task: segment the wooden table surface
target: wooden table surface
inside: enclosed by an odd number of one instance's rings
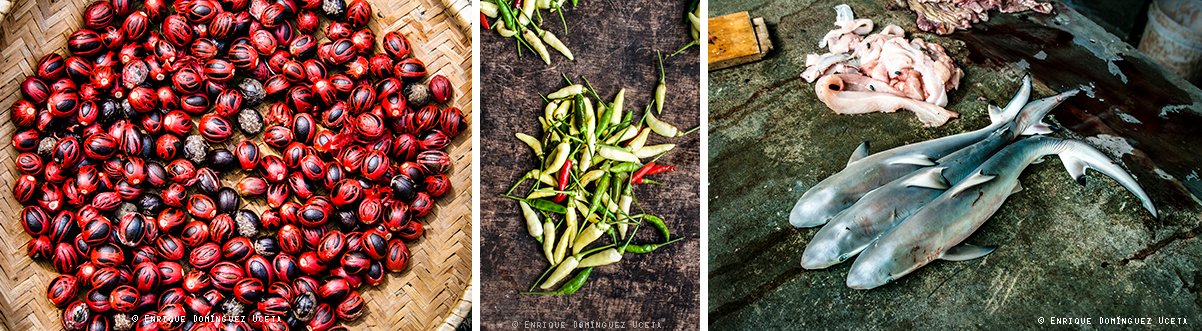
[[[481,316],[483,329],[525,329],[537,322],[563,323],[567,328],[582,322],[607,323],[612,327],[650,327],[688,331],[699,327],[700,228],[699,223],[699,134],[669,140],[654,136],[649,144],[671,142],[679,146],[658,162],[676,166],[678,171],[656,177],[667,186],[640,185],[635,194],[646,210],[663,216],[675,236],[683,236],[682,241],[646,255],[626,255],[618,265],[595,268],[587,284],[576,295],[564,297],[522,295],[548,266],[541,253],[541,245],[528,236],[517,202],[499,196],[538,162],[531,150],[513,136],[515,131],[540,136],[537,120],[544,104],[538,95],[550,93],[565,85],[561,73],[579,83],[581,76],[586,77],[604,98],[612,98],[621,86],[626,88],[625,108],[639,113],[650,100],[658,80],[655,50],[671,53],[692,39],[683,20],[686,2],[600,1],[581,0],[580,7],[565,11],[570,33],[565,34],[557,14],[541,26],[557,34],[577,57],[572,62],[552,50],[552,65],[547,66],[527,51],[518,59],[513,39],[502,39],[493,31],[481,31],[481,136],[480,141],[481,207]],[[683,129],[700,125],[698,48],[694,47],[664,62],[669,87],[663,115],[658,117]],[[637,238],[650,242],[656,238],[651,230],[643,229]]]
[[[998,15],[969,31],[941,37],[917,31],[912,12],[886,10],[878,0],[733,0],[709,3],[711,16],[746,10],[767,20],[776,50],[759,62],[710,73],[709,96],[709,285],[708,317],[711,329],[811,329],[838,326],[854,329],[872,329],[1037,327],[1040,317],[1109,317],[1185,317],[1192,324],[1202,323],[1202,240],[1202,212],[1197,197],[1202,196],[1202,129],[1202,91],[1178,78],[1169,77],[1132,48],[1058,3],[1059,15]],[[862,140],[872,141],[873,152],[987,126],[986,102],[1006,103],[1027,71],[1034,75],[1036,98],[1082,86],[1087,90],[1053,111],[1049,121],[1066,129],[1053,136],[1083,140],[1101,149],[1131,172],[1161,211],[1159,219],[1151,218],[1131,195],[1107,177],[1091,171],[1084,187],[1073,182],[1055,156],[1029,167],[1020,178],[1025,190],[1013,196],[967,243],[1001,246],[987,257],[963,262],[937,261],[889,285],[867,291],[851,290],[844,285],[850,262],[817,271],[800,268],[801,253],[818,229],[795,229],[787,223],[792,205],[808,188],[843,168],[849,155]],[[911,113],[836,115],[815,98],[813,85],[800,80],[806,53],[818,52],[818,40],[833,27],[835,5],[849,3],[858,17],[874,19],[877,29],[895,23],[912,35],[945,45],[966,74],[959,89],[950,93],[949,109],[962,115],[940,128],[922,128]]]

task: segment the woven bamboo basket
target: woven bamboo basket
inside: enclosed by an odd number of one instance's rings
[[[25,75],[32,73],[39,57],[49,52],[66,53],[66,39],[72,31],[81,25],[81,10],[93,0],[19,0],[0,24],[0,48],[4,52],[0,72],[0,146],[4,147],[0,159],[1,214],[0,227],[0,330],[59,330],[61,310],[51,305],[46,298],[47,283],[57,275],[48,262],[34,262],[27,255],[25,246],[30,237],[14,217],[22,207],[12,196],[11,189],[18,172],[12,161],[17,154],[10,141],[15,129],[8,106],[20,98],[19,86]],[[451,193],[439,199],[433,213],[423,219],[426,225],[424,237],[410,245],[412,256],[408,270],[390,274],[380,286],[362,288],[361,292],[367,304],[366,314],[348,327],[353,329],[376,330],[410,330],[453,329],[461,323],[470,311],[471,253],[471,130],[464,130],[447,149],[454,162]],[[405,1],[371,0],[374,16],[369,27],[380,37],[387,31],[401,31],[413,45],[415,56],[425,62],[431,75],[437,73],[448,77],[455,90],[453,105],[463,110],[465,118],[471,118],[471,46],[470,23],[462,16],[470,10],[469,0],[427,0]],[[228,186],[232,178],[225,178]]]

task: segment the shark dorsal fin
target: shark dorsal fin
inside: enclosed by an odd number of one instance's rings
[[[971,188],[993,180],[997,176],[991,175],[986,175],[979,172],[972,175],[965,179],[961,182],[956,185],[950,193],[954,195],[959,194],[964,191]]]
[[[848,161],[849,165],[869,155],[869,150],[870,146],[868,141],[863,141],[853,152],[850,157]]]
[[[937,164],[929,157],[924,155],[914,154],[907,155],[903,155],[890,159],[888,163],[892,165],[903,164],[921,166],[932,166]]]
[[[996,248],[996,246],[977,246],[969,244],[964,244],[950,248],[940,256],[940,259],[951,261],[967,261],[985,256],[993,252]]]
[[[947,167],[934,167],[921,170],[908,178],[904,180],[903,184],[907,186],[926,188],[938,190],[944,190],[950,187],[949,183],[945,179],[942,175],[942,173]]]

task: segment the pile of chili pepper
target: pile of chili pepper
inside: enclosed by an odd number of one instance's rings
[[[645,254],[682,239],[672,237],[669,228],[661,217],[645,212],[632,213],[632,207],[639,207],[634,192],[635,185],[658,184],[651,176],[673,172],[677,168],[655,162],[677,145],[671,143],[648,145],[652,132],[668,139],[690,134],[656,118],[651,106],[661,109],[666,89],[661,60],[660,65],[661,76],[654,101],[646,107],[641,120],[635,122],[633,113],[624,109],[625,89],[619,90],[610,102],[604,101],[584,78],[585,85],[573,84],[566,78],[568,86],[547,95],[543,116],[537,117],[543,132],[541,139],[520,132],[514,135],[533,150],[539,161],[535,168],[526,173],[504,196],[518,201],[530,235],[539,242],[549,266],[532,288],[538,287],[542,292],[523,292],[523,294],[571,295],[582,287],[594,268],[618,263],[624,254]],[[658,230],[661,241],[649,243],[634,243],[635,234],[644,223]],[[528,180],[534,182],[523,197],[513,193]]]
[[[550,65],[550,53],[547,49],[548,46],[561,53],[569,60],[574,60],[574,55],[556,35],[539,27],[544,22],[543,17],[539,10],[549,10],[559,15],[565,34],[567,30],[566,21],[563,16],[564,4],[569,0],[485,0],[480,2],[481,19],[481,28],[488,30],[494,29],[503,37],[516,39],[519,57],[523,47],[535,53],[546,64]],[[573,8],[578,5],[578,0],[570,0]],[[494,20],[490,25],[489,18]]]
[[[690,31],[692,38],[692,40],[684,45],[671,55],[673,56],[693,46],[699,45],[700,25],[700,11],[699,0],[694,0],[686,12],[684,20],[690,27]]]

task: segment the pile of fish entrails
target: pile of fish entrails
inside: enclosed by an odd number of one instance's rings
[[[806,58],[806,70],[800,75],[805,81],[813,83],[817,98],[838,114],[860,114],[876,112],[892,112],[902,109],[914,112],[920,122],[927,127],[941,126],[959,114],[944,109],[948,102],[948,91],[957,88],[963,74],[941,45],[918,38],[910,39],[905,37],[905,31],[897,25],[887,25],[880,32],[869,34],[875,26],[871,19],[856,19],[851,8],[844,4],[836,7],[836,28],[828,32],[819,43],[819,47],[825,47],[829,50],[823,54],[809,54]]]
[[[827,268],[856,256],[845,284],[854,289],[871,289],[898,279],[937,259],[960,261],[983,257],[995,248],[961,244],[999,209],[1008,196],[1022,190],[1017,178],[1027,166],[1048,155],[1058,155],[1071,177],[1083,184],[1087,167],[1112,178],[1136,196],[1154,218],[1157,211],[1146,194],[1130,175],[1099,151],[1082,142],[1041,136],[1052,131],[1041,119],[1051,110],[1079,91],[1073,90],[1042,99],[1030,100],[1031,80],[1028,74],[1017,93],[1004,108],[989,106],[991,125],[978,130],[899,147],[869,155],[866,142],[857,149],[843,170],[825,179],[805,192],[791,211],[790,222],[794,227],[814,227],[826,224],[807,245],[802,258],[802,266],[807,269]]]

